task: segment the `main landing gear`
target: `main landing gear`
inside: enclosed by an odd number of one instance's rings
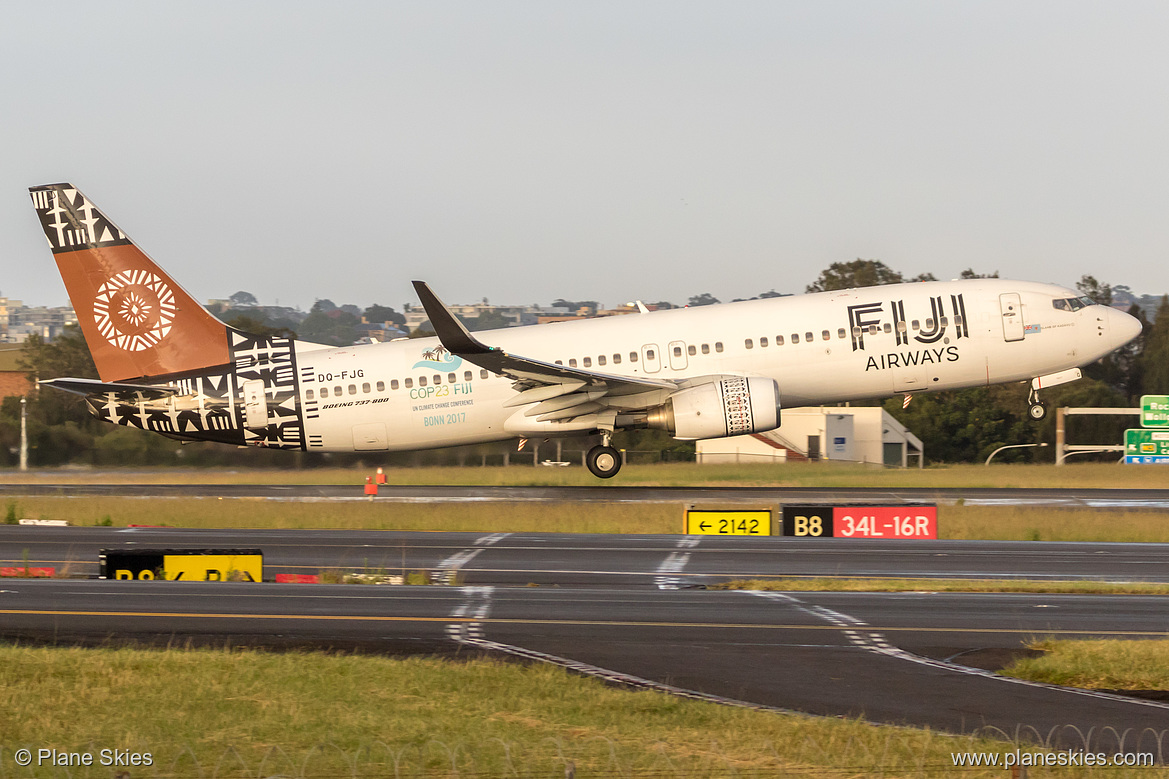
[[[1032,419],[1037,421],[1043,419],[1046,415],[1047,411],[1046,406],[1042,403],[1036,390],[1033,387],[1030,391],[1028,401],[1030,405],[1029,410],[1029,414]]]
[[[606,479],[611,478],[618,473],[622,465],[621,453],[610,445],[610,439],[609,435],[604,435],[602,445],[595,446],[588,451],[585,460],[588,468],[596,477]]]

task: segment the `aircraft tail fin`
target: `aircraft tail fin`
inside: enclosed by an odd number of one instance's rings
[[[33,203],[102,381],[110,382],[177,374],[229,363],[229,328],[200,305],[145,254],[74,185],[63,183],[30,188]]]

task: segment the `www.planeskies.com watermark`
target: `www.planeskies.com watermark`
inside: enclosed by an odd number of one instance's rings
[[[990,752],[951,753],[954,767],[1000,767],[1006,769],[1018,767],[1150,767],[1154,765],[1154,757],[1152,752],[1121,752],[1112,754],[1079,750],[1045,751],[1025,751],[1018,749],[1004,753]]]

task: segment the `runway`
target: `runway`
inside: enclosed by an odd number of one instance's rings
[[[376,500],[386,502],[575,502],[580,501],[630,503],[657,502],[777,505],[788,503],[818,504],[847,503],[876,504],[926,503],[978,505],[1016,505],[1109,510],[1169,509],[1169,489],[879,488],[729,487],[646,487],[599,484],[579,487],[518,487],[426,485],[381,485]],[[70,484],[0,484],[0,497],[19,496],[185,498],[258,498],[276,500],[366,500],[362,485],[242,485]]]
[[[962,662],[974,654],[1014,649],[1033,636],[1150,638],[1167,636],[1167,597],[1122,598],[1109,596],[769,593],[622,588],[382,587],[213,583],[5,580],[0,586],[0,632],[6,637],[61,642],[137,638],[164,644],[195,642],[355,648],[386,652],[492,652],[561,664],[617,682],[746,705],[1028,739],[1054,747],[1114,751],[1151,751],[1163,761],[1169,706],[1155,702],[1007,680]]]
[[[422,570],[463,583],[498,586],[627,587],[632,586],[697,587],[740,578],[813,577],[1012,578],[1073,580],[1169,582],[1169,545],[1149,544],[832,539],[659,535],[434,533],[387,531],[279,530],[210,530],[206,529],[0,526],[0,566],[50,566],[77,576],[97,576],[99,550],[106,548],[258,548],[264,551],[266,577],[281,573],[317,574],[326,571],[403,573]]]

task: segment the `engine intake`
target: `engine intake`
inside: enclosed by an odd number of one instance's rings
[[[647,427],[665,430],[679,440],[691,440],[726,437],[768,431],[780,425],[780,396],[778,384],[772,379],[760,377],[722,377],[707,383],[684,389],[670,396],[663,405],[650,410],[646,421]]]

